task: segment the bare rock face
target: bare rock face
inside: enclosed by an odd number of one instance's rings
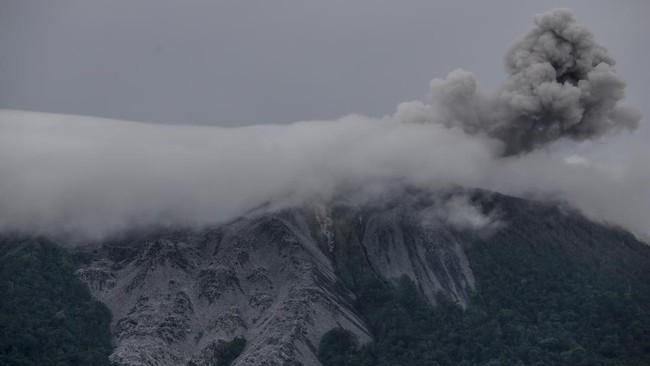
[[[110,360],[122,365],[214,365],[213,352],[216,342],[242,336],[248,341],[243,352],[233,365],[320,365],[316,357],[318,344],[323,334],[335,327],[343,327],[353,332],[363,344],[371,339],[370,331],[353,307],[354,296],[337,282],[336,246],[344,242],[354,243],[360,247],[373,271],[389,281],[408,275],[432,302],[439,290],[464,304],[474,280],[459,239],[443,226],[424,225],[415,211],[406,205],[370,210],[294,209],[248,217],[215,228],[198,231],[173,231],[128,237],[103,244],[100,249],[88,249],[79,253],[85,264],[76,273],[88,284],[93,294],[108,306],[113,315],[112,329],[116,346]]]
[[[464,306],[469,298],[467,289],[473,287],[475,281],[462,245],[464,240],[457,235],[455,231],[439,223],[424,223],[412,206],[397,206],[378,211],[372,211],[358,217],[361,228],[359,240],[365,251],[368,260],[374,269],[387,279],[398,279],[405,274],[416,283],[423,294],[434,304],[437,292],[444,293]]]
[[[156,365],[211,364],[209,348],[219,339],[229,340],[243,335],[247,340],[247,347],[235,365],[285,365],[301,363],[308,365],[318,364],[315,353],[320,337],[331,328],[339,326],[352,330],[363,342],[370,339],[369,332],[350,304],[349,295],[334,289],[336,278],[330,261],[311,236],[309,226],[298,212],[243,219],[213,230],[158,234],[106,243],[101,249],[81,254],[88,256],[87,264],[77,271],[79,277],[87,283],[95,296],[108,305],[113,315],[112,329],[116,344],[111,360],[121,365]]]

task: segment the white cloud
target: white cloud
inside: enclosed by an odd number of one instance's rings
[[[4,228],[28,229],[49,232],[79,232],[89,235],[108,233],[135,225],[166,223],[204,224],[230,219],[269,201],[281,199],[297,202],[315,197],[328,198],[339,190],[360,187],[377,182],[401,180],[422,187],[438,187],[452,183],[469,183],[477,179],[476,175],[491,157],[492,144],[437,125],[405,124],[390,118],[379,119],[351,116],[328,122],[305,122],[287,125],[228,128],[157,125],[82,117],[6,111],[0,113],[0,224]]]
[[[135,225],[174,224],[201,225],[231,219],[268,202],[302,203],[307,200],[332,198],[340,190],[364,192],[365,187],[380,188],[385,184],[407,184],[430,191],[455,185],[484,188],[507,194],[563,199],[593,219],[620,225],[640,235],[650,236],[650,152],[645,145],[626,142],[616,163],[589,161],[589,154],[579,158],[570,151],[556,152],[551,148],[516,157],[501,158],[498,142],[434,124],[404,123],[402,117],[375,119],[359,116],[350,116],[334,121],[319,121],[282,125],[227,128],[157,125],[83,117],[7,111],[1,111],[0,120],[0,228],[22,229],[54,234],[71,233],[94,237],[113,233]],[[594,144],[590,155],[598,156],[599,147],[608,148],[606,142]]]

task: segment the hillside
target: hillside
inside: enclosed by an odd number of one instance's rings
[[[92,326],[99,334],[112,333],[114,345],[110,360],[120,365],[228,365],[232,359],[234,365],[519,365],[647,365],[650,353],[650,248],[626,232],[588,221],[575,212],[553,205],[483,192],[461,193],[479,211],[496,219],[494,224],[481,229],[455,226],[444,217],[427,215],[458,192],[440,198],[406,190],[395,199],[358,206],[336,203],[271,212],[262,211],[219,226],[198,230],[160,230],[133,232],[94,246],[74,248],[77,277],[87,284],[92,294],[111,310],[112,322],[96,320],[78,326]],[[26,292],[24,296],[49,301],[79,298],[79,305],[90,306],[84,291],[61,295],[61,286],[52,287],[51,292]],[[3,244],[3,260],[18,262],[15,252],[43,250],[36,240]],[[72,271],[71,262],[50,259],[33,271]],[[3,284],[36,275],[26,271],[2,271]],[[26,306],[22,313],[4,318],[19,325],[38,311]],[[11,339],[25,337],[22,327],[13,327]],[[93,342],[107,355],[105,340],[89,338]],[[49,244],[45,247],[67,258],[65,252]],[[76,340],[65,338],[61,342],[75,344]],[[10,303],[5,296],[3,312]]]
[[[110,313],[104,305],[93,299],[85,284],[75,277],[72,255],[45,238],[29,238],[18,236],[2,236],[0,243],[0,365],[109,365],[108,356],[112,349],[109,327],[110,321]]]
[[[490,235],[476,235],[468,232],[460,233],[476,283],[465,309],[440,292],[436,308],[427,302],[419,285],[406,276],[388,287],[380,276],[368,276],[361,285],[355,284],[359,306],[373,331],[375,342],[363,348],[340,328],[325,336],[320,349],[320,356],[325,365],[644,365],[650,364],[650,248],[625,232],[595,224],[574,213],[552,206],[501,196],[478,195],[473,198],[486,209],[497,208],[505,225]],[[343,268],[359,268],[359,263],[347,264]]]

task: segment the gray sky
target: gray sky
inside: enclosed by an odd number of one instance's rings
[[[322,1],[255,1],[247,2],[154,0],[128,1],[52,1],[0,0],[0,108],[88,115],[150,122],[231,126],[336,118],[351,113],[378,116],[393,113],[398,102],[426,99],[429,79],[442,78],[458,67],[474,72],[485,88],[494,88],[504,79],[503,56],[508,46],[530,28],[533,15],[563,5],[572,8],[578,21],[589,27],[618,63],[617,70],[628,82],[626,104],[633,104],[649,116],[650,75],[647,71],[650,55],[650,1],[546,1],[542,2],[506,1]]]

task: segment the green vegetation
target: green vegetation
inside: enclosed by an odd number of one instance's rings
[[[3,237],[0,242],[0,365],[109,365],[108,356],[112,350],[109,330],[110,314],[107,308],[92,298],[86,286],[74,274],[72,257],[64,250],[42,238],[23,239]]]
[[[325,365],[352,366],[364,365],[372,366],[372,355],[368,354],[369,350],[367,347],[360,348],[357,340],[353,334],[342,328],[335,328],[326,333],[320,341],[318,357],[321,362]]]
[[[363,259],[357,263],[338,261],[339,271],[355,278],[343,284],[357,294],[357,307],[372,329],[375,342],[361,347],[350,333],[339,328],[332,330],[322,338],[318,357],[325,366],[344,365],[636,365],[650,365],[650,248],[624,233],[593,224],[579,218],[550,211],[521,218],[513,215],[507,227],[489,237],[465,237],[472,245],[467,252],[478,283],[465,309],[440,294],[435,307],[430,306],[412,281],[406,277],[390,284],[371,271]],[[359,258],[360,246],[343,236],[347,243],[336,250],[357,252],[349,257],[343,252],[336,253],[335,258]]]
[[[232,341],[226,342],[228,341],[219,340],[216,346],[214,355],[217,361],[215,366],[230,366],[235,359],[239,356],[244,349],[246,344],[245,338],[241,337],[236,337]]]

